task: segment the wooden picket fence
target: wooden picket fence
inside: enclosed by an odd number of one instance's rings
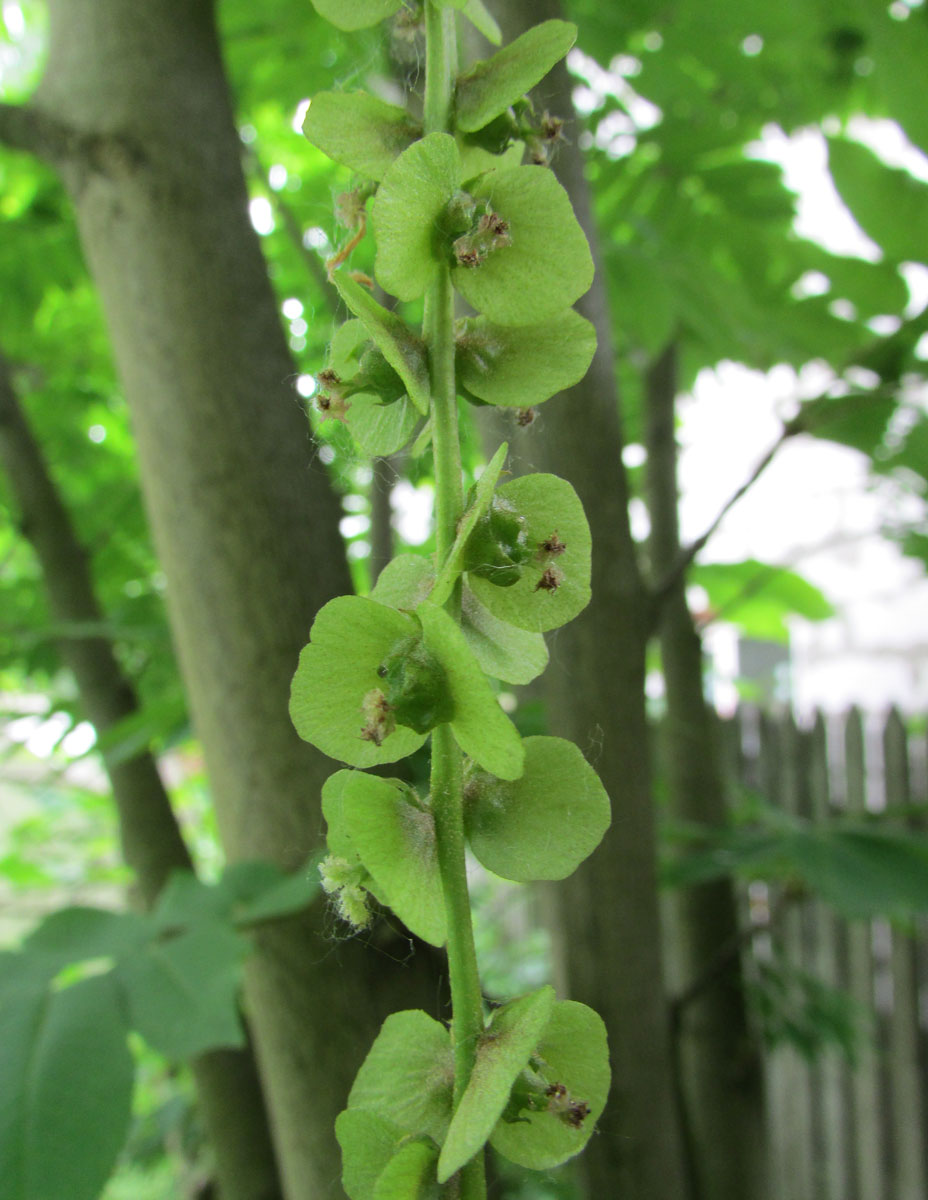
[[[769,1051],[766,1067],[772,1200],[928,1200],[928,937],[923,923],[912,936],[881,919],[846,921],[818,900],[785,905],[768,933],[753,938],[752,952],[759,963],[775,949],[794,968],[848,994],[862,1032],[855,1066],[836,1048],[828,1048],[810,1062],[794,1047],[784,1043]],[[788,714],[770,718],[747,708],[723,724],[723,738],[732,778],[794,815],[813,822],[827,822],[836,816],[927,805],[928,799],[928,740],[909,736],[898,711],[877,723],[853,709],[841,719],[818,717],[800,728]],[[771,911],[770,899],[756,883],[751,890],[752,921]]]

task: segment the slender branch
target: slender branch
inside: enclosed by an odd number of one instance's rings
[[[122,134],[83,131],[32,105],[15,105],[0,103],[0,142],[13,149],[26,151],[56,167],[73,163],[107,174],[122,173],[141,164],[145,158],[144,150],[134,139]]]
[[[784,425],[780,435],[758,462],[748,478],[726,501],[717,515],[701,536],[681,549],[673,562],[665,572],[650,588],[651,601],[656,612],[679,584],[697,556],[707,544],[729,512],[753,486],[769,466],[785,442],[801,431],[791,425]]]
[[[483,1008],[466,872],[462,777],[464,761],[449,724],[437,727],[432,734],[431,792],[436,834],[436,844],[447,922],[447,937],[454,1051],[454,1096],[457,1103],[470,1078],[484,1026]],[[429,350],[431,380],[435,493],[436,572],[452,547],[463,502],[455,363],[453,294],[449,268],[442,268],[426,296],[424,331]],[[425,133],[451,131],[453,82],[457,71],[457,47],[454,9],[426,5],[426,56]],[[460,1170],[460,1200],[486,1200],[485,1157],[482,1151]],[[460,617],[460,587],[456,588],[446,606],[453,616]]]

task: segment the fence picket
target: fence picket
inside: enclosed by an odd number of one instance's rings
[[[893,1179],[892,1195],[902,1197],[922,1197],[928,1195],[928,1175],[925,1158],[926,1109],[923,1088],[924,1060],[919,1018],[917,942],[896,927],[892,934],[892,968],[893,1002],[889,1023],[888,1047],[892,1136],[891,1174]],[[888,806],[906,806],[912,803],[906,730],[898,711],[892,710],[887,718],[883,737],[886,802]]]

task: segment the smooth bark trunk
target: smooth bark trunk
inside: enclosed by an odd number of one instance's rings
[[[749,1026],[739,953],[725,950],[740,945],[736,898],[731,880],[723,879],[690,887],[675,894],[670,901],[669,945],[685,1002],[676,1006],[674,1028],[681,1067],[681,1083],[693,1156],[691,1169],[697,1200],[759,1200],[765,1194],[763,1160],[763,1085],[759,1052]],[[716,719],[704,696],[702,644],[685,600],[685,579],[682,575],[660,604],[659,634],[667,711],[662,726],[660,761],[665,772],[669,809],[677,821],[717,828],[727,823],[726,789]],[[651,523],[650,547],[652,571],[657,579],[666,576],[680,556],[675,425],[677,381],[676,349],[672,342],[650,368],[646,381],[647,498]]]
[[[240,153],[209,0],[50,0],[50,55],[36,105],[92,136],[93,154],[78,151],[60,165],[75,204],[82,242],[103,305],[138,444],[143,489],[157,549],[168,579],[169,612],[195,726],[203,746],[223,844],[230,859],[263,858],[297,869],[320,840],[319,786],[334,766],[296,738],[286,711],[290,680],[317,607],[351,586],[338,533],[339,506],[312,451],[310,434],[290,382],[295,376],[257,239],[248,219]],[[259,954],[248,964],[246,997],[286,1195],[290,1200],[339,1195],[339,1165],[331,1124],[382,1016],[393,1008],[437,1004],[431,957],[388,941],[379,954],[356,943],[333,944],[330,920],[322,909],[261,931]]]
[[[599,346],[590,371],[581,383],[543,406],[534,425],[519,439],[515,470],[551,471],[571,481],[583,501],[593,536],[593,599],[586,612],[551,637],[551,664],[544,678],[551,732],[575,740],[599,773],[613,803],[612,827],[594,855],[555,891],[571,995],[601,1012],[609,1031],[613,1078],[610,1100],[595,1136],[579,1162],[591,1197],[621,1200],[680,1200],[686,1194],[674,1091],[661,952],[654,821],[644,698],[645,656],[649,620],[648,603],[629,527],[626,483],[621,460],[622,440],[608,309],[601,269],[590,292],[576,307],[597,326]],[[543,107],[567,119],[568,142],[561,144],[553,164],[599,259],[588,186],[574,128],[570,77],[562,63],[545,79]],[[507,40],[541,20],[564,16],[558,0],[511,0],[494,8]]]

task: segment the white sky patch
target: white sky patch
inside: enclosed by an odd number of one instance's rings
[[[288,173],[287,168],[283,165],[278,163],[273,165],[269,168],[268,175],[268,182],[273,191],[280,191],[285,187],[288,181]]]
[[[262,236],[268,235],[274,231],[275,225],[272,207],[270,201],[265,197],[254,197],[249,204],[249,214],[251,222],[256,232]]]
[[[391,494],[391,502],[393,509],[393,526],[408,545],[421,545],[426,541],[430,533],[434,498],[433,488],[429,485],[415,487],[407,481],[401,479],[393,488]]]
[[[284,300],[281,306],[282,314],[289,320],[295,320],[303,316],[304,308],[303,303],[297,298],[291,297]]]
[[[103,442],[106,437],[106,431],[105,427],[99,424],[93,424],[88,430],[88,436],[91,441],[98,444]]]
[[[8,1],[3,4],[2,13],[7,33],[11,40],[18,41],[22,39],[26,31],[26,22],[21,6],[17,3]]]
[[[317,382],[314,376],[310,374],[302,374],[297,377],[296,384],[296,389],[299,395],[305,398],[311,397],[316,390]]]
[[[819,244],[834,254],[855,256],[876,262],[881,256],[879,247],[864,234],[841,199],[828,173],[827,142],[819,129],[807,128],[788,136],[778,126],[768,125],[763,131],[761,140],[748,145],[745,150],[748,157],[777,163],[783,171],[785,186],[797,195],[797,214],[794,226],[797,234]]]
[[[311,102],[308,98],[301,101],[296,108],[291,124],[292,129],[296,133],[301,133],[303,124]]]

